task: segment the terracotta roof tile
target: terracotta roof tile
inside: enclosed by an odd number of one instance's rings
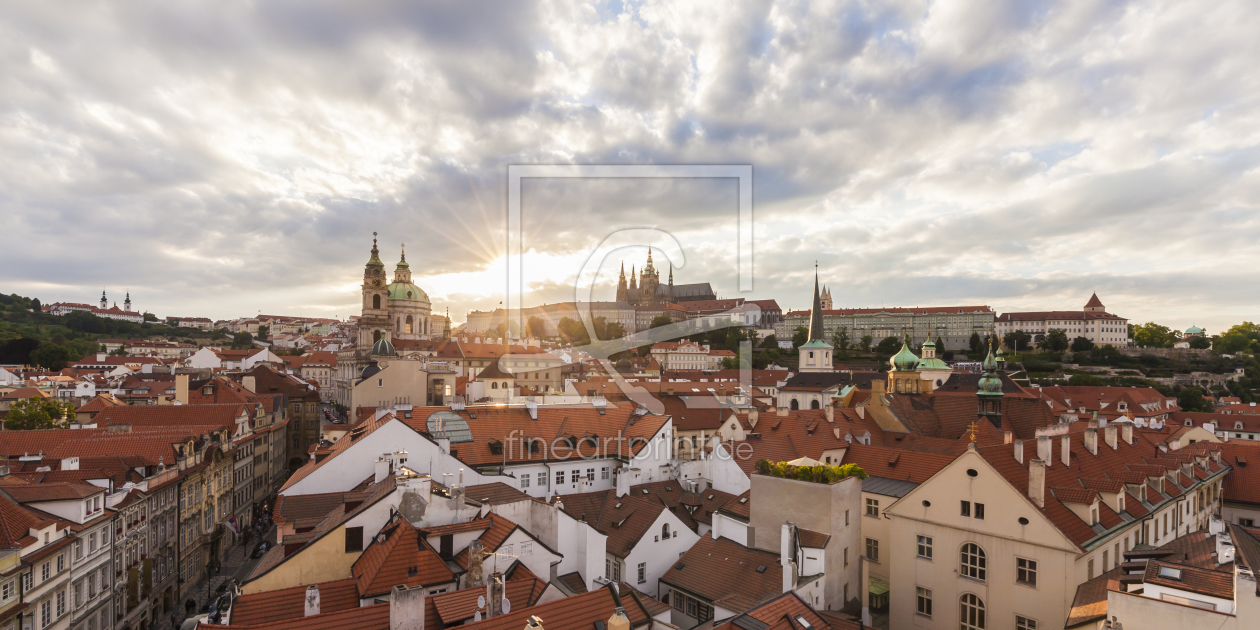
[[[305,597],[309,585],[241,595],[232,607],[231,618],[232,625],[255,625],[263,623],[302,618],[305,612]],[[341,580],[319,583],[320,610],[323,614],[356,608],[360,605],[355,582],[352,577]]]
[[[311,616],[276,620],[253,624],[242,624],[218,625],[201,623],[197,626],[198,630],[219,630],[237,628],[247,628],[261,630],[345,630],[349,628],[356,630],[390,630],[390,603],[382,603],[369,606],[346,609]]]
[[[756,604],[782,593],[782,568],[777,554],[745,547],[727,539],[713,539],[711,533],[707,533],[674,564],[661,579],[662,583],[676,587],[712,602],[716,602],[735,596]]]
[[[352,573],[357,581],[360,597],[387,593],[396,585],[419,586],[435,586],[455,581],[455,576],[438,554],[417,532],[415,528],[402,519],[398,519],[386,526],[375,536],[352,567]]]

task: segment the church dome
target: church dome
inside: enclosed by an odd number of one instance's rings
[[[982,366],[984,373],[977,383],[977,395],[982,396],[1002,396],[1002,382],[996,373],[998,365],[993,353],[992,345],[990,345],[988,354],[983,362]]]
[[[890,364],[897,372],[904,372],[915,371],[919,361],[919,357],[914,354],[908,347],[904,340],[900,351],[890,359]]]
[[[1196,326],[1192,326],[1186,330],[1184,334],[1198,334],[1200,335],[1204,334],[1204,329]]]
[[[373,362],[361,369],[360,378],[362,379],[366,379],[382,371],[381,369],[374,360]]]
[[[388,287],[388,299],[391,301],[401,300],[402,301],[417,301],[430,302],[429,297],[424,291],[414,284],[407,282],[393,282]]]
[[[930,339],[922,344],[922,358],[919,359],[917,366],[917,371],[930,370],[946,370],[950,369],[948,365],[940,359],[935,357],[935,344]]]
[[[386,338],[383,337],[376,341],[371,350],[371,356],[396,356],[396,351],[394,345]]]

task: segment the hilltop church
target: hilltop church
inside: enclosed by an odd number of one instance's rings
[[[674,303],[717,299],[709,282],[675,285],[673,278],[672,263],[670,267],[667,284],[661,284],[659,271],[653,265],[652,253],[650,248],[646,264],[636,281],[633,265],[628,282],[623,263],[620,273],[616,297],[616,301],[636,306],[654,306]]]

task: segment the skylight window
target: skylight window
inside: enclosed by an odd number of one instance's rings
[[[1159,573],[1160,577],[1181,581],[1182,569],[1165,566],[1160,566]]]

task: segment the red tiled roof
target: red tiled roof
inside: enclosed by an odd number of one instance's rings
[[[360,597],[389,593],[394,585],[419,586],[434,586],[455,581],[455,576],[433,548],[417,532],[406,520],[397,519],[375,536],[352,567],[352,573],[357,581]]]
[[[707,533],[672,566],[661,579],[662,583],[676,587],[714,603],[732,599],[753,604],[764,601],[782,592],[782,571],[778,554],[745,547],[727,539],[713,539],[711,533]],[[765,570],[757,571],[759,566],[764,566]]]
[[[270,622],[303,618],[305,611],[305,597],[309,584],[284,589],[241,595],[233,605],[231,615],[232,625],[255,625]],[[356,608],[360,605],[354,577],[341,580],[319,583],[320,612],[324,614]]]
[[[238,628],[247,628],[261,630],[346,630],[351,627],[355,630],[390,630],[390,603],[382,603],[369,606],[346,609],[311,616],[269,621],[250,625],[244,624],[217,625],[201,623],[197,626],[198,630],[220,630]]]
[[[609,587],[605,587],[589,592],[567,597],[532,607],[520,608],[513,607],[510,613],[462,626],[461,630],[521,630],[529,617],[536,616],[543,620],[543,627],[547,630],[591,630],[596,622],[606,622],[615,610],[617,602]],[[632,598],[620,597],[621,601],[632,627],[638,627],[651,621],[647,611]]]

